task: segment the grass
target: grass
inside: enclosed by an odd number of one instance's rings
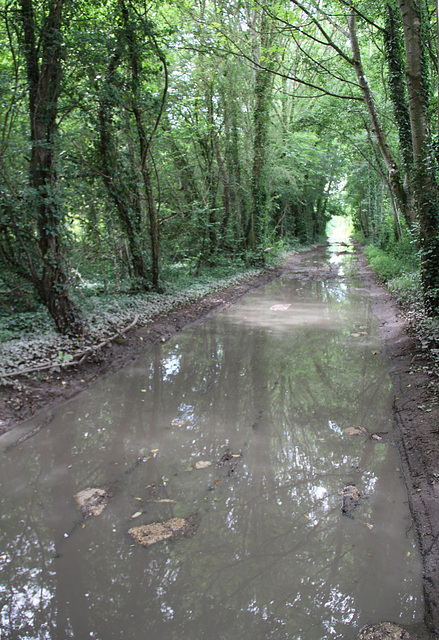
[[[384,248],[372,245],[365,246],[365,252],[370,265],[373,270],[399,303],[403,306],[419,304],[422,300],[419,257],[415,248],[409,238],[407,240],[397,244],[391,244]]]
[[[396,246],[384,249],[370,245],[365,248],[365,252],[371,266],[374,271],[400,305],[408,324],[408,332],[417,339],[425,359],[421,360],[420,366],[430,374],[435,376],[435,381],[431,383],[434,393],[439,394],[437,379],[439,375],[439,317],[430,318],[425,314],[422,291],[419,258],[413,246],[402,243]]]

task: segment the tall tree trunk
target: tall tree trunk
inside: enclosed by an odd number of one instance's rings
[[[115,88],[114,83],[115,73],[121,63],[123,52],[123,45],[113,54],[109,61],[99,108],[99,152],[101,161],[103,180],[108,193],[116,207],[121,225],[128,242],[130,258],[133,275],[137,285],[146,290],[150,289],[150,279],[148,266],[145,257],[144,227],[142,206],[135,166],[133,161],[129,167],[125,167],[125,176],[122,170],[123,162],[120,157],[120,153],[116,145],[116,138],[113,128],[113,113],[117,107],[122,108],[114,98]]]
[[[406,222],[410,229],[416,221],[416,215],[413,189],[411,181],[413,166],[413,148],[411,134],[411,128],[409,108],[407,101],[407,93],[404,75],[404,65],[401,54],[401,41],[397,13],[389,2],[386,6],[386,27],[384,37],[386,55],[389,73],[389,81],[390,93],[396,122],[398,130],[399,144],[403,160],[404,174],[404,190],[406,194],[407,203],[402,212],[405,216]]]
[[[29,98],[29,111],[31,136],[30,185],[33,192],[28,205],[34,209],[37,222],[37,237],[38,251],[41,268],[37,271],[31,267],[31,277],[39,296],[62,333],[75,335],[83,333],[83,325],[80,312],[70,297],[62,255],[62,230],[63,214],[57,198],[57,176],[55,164],[55,139],[57,130],[58,100],[61,89],[62,65],[62,36],[61,29],[64,0],[52,0],[41,27],[41,35],[37,39],[33,0],[20,0]]]
[[[151,31],[148,35],[150,43],[161,62],[165,73],[165,83],[160,110],[154,126],[148,137],[144,121],[144,115],[140,99],[142,64],[141,52],[134,24],[128,8],[124,0],[119,0],[125,28],[125,36],[128,49],[131,72],[132,106],[136,124],[140,155],[140,170],[144,186],[148,215],[151,250],[151,267],[152,285],[155,290],[159,290],[159,228],[150,172],[148,164],[152,141],[163,113],[167,95],[168,79],[166,59],[160,50]]]
[[[439,201],[435,173],[436,169],[429,123],[428,110],[427,66],[424,54],[422,20],[422,9],[417,0],[398,0],[403,26],[406,57],[406,77],[412,136],[414,171],[414,188],[421,239],[421,273],[424,296],[425,311],[430,315],[436,315],[439,309]]]
[[[249,247],[258,254],[257,258],[265,258],[261,247],[264,241],[268,195],[266,176],[267,141],[269,122],[269,112],[271,81],[271,74],[266,70],[261,68],[256,64],[254,71],[254,86],[253,137],[253,160],[251,186],[251,201],[249,235]],[[258,34],[254,39],[254,56],[256,63],[258,63],[261,56],[267,49],[270,43],[268,21],[267,15],[264,10],[260,17],[260,23],[257,28]]]
[[[362,62],[360,50],[357,37],[356,24],[356,14],[353,9],[349,16],[349,32],[352,54],[352,62],[368,113],[372,131],[387,169],[390,184],[393,196],[397,205],[408,225],[412,224],[413,215],[410,210],[410,203],[402,181],[399,169],[388,144],[386,137],[365,72]]]
[[[252,202],[250,216],[250,228],[249,245],[254,251],[261,248],[264,236],[265,219],[267,202],[268,198],[266,180],[266,153],[268,126],[269,95],[270,79],[268,72],[258,69],[255,72],[255,104],[253,117],[254,127],[253,160],[253,165],[251,186]]]
[[[111,112],[112,108],[106,95],[101,96],[99,111],[99,150],[103,179],[108,195],[115,204],[120,222],[128,243],[133,276],[144,289],[149,289],[149,276],[143,253],[142,242],[142,218],[137,184],[135,179],[126,180],[121,174],[118,164],[118,154],[114,140],[111,121]],[[107,74],[106,84],[110,85],[115,60],[110,62]],[[104,92],[109,88],[105,87]]]

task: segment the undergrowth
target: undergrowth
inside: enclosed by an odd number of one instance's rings
[[[76,298],[82,308],[87,329],[85,338],[75,339],[60,335],[46,310],[41,306],[32,312],[26,311],[0,315],[0,382],[13,384],[12,378],[2,378],[5,374],[29,368],[36,364],[42,365],[51,363],[55,366],[67,361],[88,346],[96,344],[126,327],[138,315],[137,326],[144,326],[156,318],[165,315],[173,310],[190,305],[206,296],[250,279],[262,273],[262,269],[251,268],[245,269],[239,264],[219,264],[213,268],[202,270],[198,276],[193,275],[188,265],[179,264],[168,267],[164,274],[165,293],[160,294],[152,292],[136,293],[121,290],[104,293],[100,282],[83,280],[75,293]],[[278,252],[276,256],[271,258],[265,269],[273,268],[282,261],[285,254]]]
[[[404,306],[419,304],[422,298],[422,293],[420,283],[420,265],[418,252],[411,238],[407,237],[399,242],[387,243],[383,246],[377,245],[366,245],[365,252],[370,265],[373,270],[400,304]]]
[[[398,245],[387,246],[386,249],[370,245],[365,247],[365,252],[371,267],[399,304],[408,323],[408,332],[418,340],[426,361],[425,369],[431,374],[439,375],[439,318],[431,318],[426,315],[423,304],[419,257],[417,252],[411,243],[403,242]]]

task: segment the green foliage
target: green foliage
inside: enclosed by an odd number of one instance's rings
[[[366,247],[366,254],[372,268],[378,276],[401,303],[406,305],[421,300],[422,296],[420,272],[420,265],[419,254],[414,241],[409,233],[405,233],[402,241],[398,243],[394,242],[387,244],[386,249],[379,246],[370,245]]]
[[[0,343],[21,339],[29,339],[37,335],[45,334],[49,331],[53,331],[54,327],[53,322],[45,309],[41,307],[40,309],[32,312],[17,312],[12,315],[0,315]]]
[[[381,280],[386,283],[392,279],[401,276],[404,271],[405,263],[403,259],[396,256],[392,253],[386,252],[376,246],[370,245],[366,248],[366,254],[372,268]]]
[[[213,279],[252,264],[274,266],[284,250],[320,240],[332,215],[350,215],[355,231],[378,248],[370,257],[382,279],[406,278],[418,268],[418,257],[405,233],[410,224],[399,209],[392,181],[400,172],[401,182],[414,183],[404,171],[410,169],[393,115],[395,87],[389,93],[388,78],[401,80],[405,53],[397,28],[392,35],[385,7],[376,3],[365,5],[357,18],[357,34],[364,70],[384,132],[389,158],[385,159],[360,92],[346,32],[349,9],[340,6],[330,19],[317,3],[308,0],[299,7],[290,2],[252,3],[128,2],[113,0],[93,4],[77,0],[63,14],[61,28],[63,77],[55,99],[45,107],[58,117],[44,149],[52,154],[50,185],[29,184],[32,152],[29,108],[28,47],[23,47],[23,32],[12,27],[15,5],[5,6],[1,31],[0,86],[4,99],[0,105],[0,274],[3,290],[23,298],[16,310],[39,308],[35,300],[58,296],[67,292],[90,316],[108,293],[115,297],[114,313],[130,311],[133,290],[149,287],[161,268],[160,290],[177,295],[179,287],[201,286],[210,269]],[[38,5],[35,24],[42,45],[47,5]],[[425,13],[424,45],[431,41],[434,24]],[[386,69],[384,34],[386,28],[388,58],[396,55],[398,66]],[[51,268],[55,285],[42,294],[41,284]],[[431,68],[431,85],[436,85],[436,69]],[[13,329],[3,328],[3,335],[16,335]],[[436,121],[432,119],[430,129],[436,134]],[[387,160],[395,160],[389,175]],[[35,51],[40,65],[42,48]],[[161,102],[167,85],[167,103]]]

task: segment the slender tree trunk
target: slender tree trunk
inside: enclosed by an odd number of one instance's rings
[[[252,203],[250,215],[251,224],[250,229],[249,245],[254,251],[259,249],[263,241],[266,209],[268,196],[267,192],[266,177],[266,153],[268,126],[269,92],[270,80],[268,72],[258,69],[255,73],[255,103],[253,120],[254,126],[253,163],[251,190],[252,194]]]
[[[411,229],[416,220],[416,215],[413,188],[411,183],[413,166],[413,150],[409,109],[407,101],[407,92],[404,74],[404,65],[401,55],[401,40],[396,10],[388,3],[386,7],[386,27],[384,36],[386,55],[389,73],[389,80],[390,94],[393,106],[399,137],[399,145],[402,155],[404,171],[404,190],[406,194],[406,205],[402,211],[407,225]]]
[[[132,107],[136,124],[140,155],[140,169],[144,186],[148,215],[151,250],[151,267],[152,285],[155,290],[159,290],[159,228],[150,171],[148,166],[149,156],[151,152],[151,144],[161,118],[166,100],[168,81],[166,60],[158,47],[153,35],[149,36],[150,41],[163,66],[165,73],[165,86],[160,111],[154,128],[148,137],[144,121],[144,115],[140,99],[142,64],[141,52],[135,28],[128,8],[124,0],[120,0],[120,5],[125,28],[126,40],[128,48],[130,65],[132,77]]]
[[[142,219],[140,207],[140,199],[136,181],[131,179],[128,186],[126,179],[121,178],[118,168],[117,151],[114,144],[110,113],[111,107],[105,94],[101,99],[99,111],[99,131],[100,135],[99,148],[104,183],[109,196],[116,206],[120,222],[128,242],[132,269],[134,278],[138,280],[144,289],[148,289],[149,276],[142,249]],[[112,66],[112,61],[107,72],[108,82],[111,82]]]
[[[255,92],[253,119],[254,136],[253,143],[253,160],[251,186],[251,199],[249,241],[249,247],[258,253],[257,258],[265,258],[261,247],[264,241],[268,195],[266,176],[267,144],[269,121],[269,112],[271,81],[271,74],[267,71],[256,66],[254,70],[254,94]],[[258,29],[258,36],[254,38],[254,57],[257,62],[269,45],[269,35],[268,18],[265,12],[262,12]]]
[[[424,53],[422,26],[422,10],[417,0],[398,0],[403,25],[406,56],[406,77],[412,136],[414,168],[414,187],[421,238],[421,273],[425,308],[428,315],[437,315],[439,308],[439,210],[438,187],[435,177],[436,169],[428,115],[429,104],[427,82],[427,71]]]
[[[410,227],[412,223],[413,214],[410,210],[410,203],[401,178],[400,172],[389,146],[386,137],[365,72],[363,67],[360,50],[357,37],[356,24],[356,14],[353,9],[349,16],[349,31],[352,54],[352,62],[368,113],[372,131],[387,169],[389,181],[394,199],[404,218]]]
[[[35,210],[38,231],[37,238],[38,251],[41,267],[38,274],[32,266],[31,270],[33,283],[42,301],[48,309],[60,332],[75,335],[83,333],[83,325],[80,312],[70,297],[62,255],[61,229],[63,216],[57,197],[57,176],[55,164],[55,139],[57,131],[58,100],[61,90],[62,60],[62,36],[61,29],[64,0],[52,0],[41,28],[42,32],[37,42],[34,8],[32,0],[20,0],[29,97],[29,110],[31,137],[30,182],[33,194],[28,205]]]

